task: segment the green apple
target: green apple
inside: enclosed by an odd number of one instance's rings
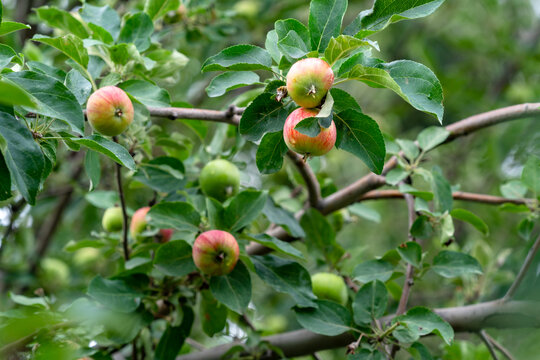
[[[87,118],[92,127],[98,132],[104,135],[111,136],[116,136],[125,131],[128,126],[132,123],[134,116],[134,109],[131,101],[126,93],[120,88],[113,86],[106,86],[93,93],[89,98],[87,104]]]
[[[220,201],[224,201],[238,192],[240,183],[240,173],[237,167],[232,163],[223,159],[218,159],[209,162],[202,170],[200,175],[199,182],[203,193]]]
[[[320,299],[330,300],[338,303],[342,305],[346,305],[348,298],[347,287],[342,277],[332,273],[328,273],[322,272],[323,273],[318,273],[312,276],[311,280],[312,282],[313,293]]]
[[[306,108],[315,108],[321,105],[323,100],[334,81],[334,74],[329,64],[322,59],[314,58],[307,58],[298,61],[291,67],[287,75],[286,81],[287,91],[290,97],[300,106]]]
[[[98,263],[102,257],[101,256],[100,252],[97,248],[87,247],[78,250],[74,253],[72,259],[75,266],[82,268],[88,268],[92,267]]]
[[[115,232],[123,230],[123,213],[121,207],[112,207],[107,209],[104,213],[102,220],[102,225],[104,230],[108,232]]]
[[[52,290],[56,290],[69,285],[70,277],[70,270],[68,266],[62,261],[58,259],[52,258],[43,258],[40,263],[40,270],[38,275],[41,283],[47,289]]]
[[[303,155],[310,156],[321,156],[329,152],[333,147],[336,141],[337,134],[335,125],[333,120],[328,128],[321,127],[321,131],[317,136],[313,137],[303,134],[295,129],[295,126],[300,122],[306,118],[313,117],[319,113],[319,109],[312,109],[298,108],[292,112],[287,118],[284,125],[283,133],[284,141],[289,149]]]
[[[239,247],[237,241],[230,233],[219,230],[210,230],[199,235],[195,240],[192,251],[193,260],[198,269],[205,274],[213,276],[217,276],[229,274],[235,267],[239,257]]]

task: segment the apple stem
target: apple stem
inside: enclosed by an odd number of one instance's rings
[[[216,261],[220,262],[221,264],[225,258],[225,254],[224,252],[220,252],[220,253],[216,255]]]

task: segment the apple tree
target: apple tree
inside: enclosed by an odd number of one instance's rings
[[[540,26],[501,47],[473,32],[493,16],[498,19],[535,17],[524,0],[516,4],[482,1],[493,12],[470,21],[476,4],[440,0],[351,2],[346,0],[274,1],[191,0],[75,1],[4,0],[0,5],[0,288],[0,359],[149,359],[164,360],[255,359],[466,359],[532,357],[540,323],[539,260],[540,162],[537,94],[525,75],[534,72],[527,56],[516,55],[501,70],[497,51],[519,54],[537,47]],[[503,74],[489,88],[479,85],[483,69]],[[506,25],[497,36],[504,40],[517,28]],[[491,55],[469,65],[474,50]],[[460,27],[439,26],[454,19]],[[521,344],[512,344],[519,333]]]

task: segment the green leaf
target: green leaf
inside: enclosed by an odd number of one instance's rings
[[[215,77],[212,80],[206,89],[206,91],[209,97],[218,97],[224,94],[229,91],[242,87],[255,84],[260,84],[259,77],[256,73],[249,71],[243,72],[226,72]]]
[[[76,143],[98,152],[108,157],[119,164],[131,170],[135,170],[135,163],[128,151],[121,145],[97,134],[81,138],[69,138],[69,141]]]
[[[400,192],[405,194],[409,194],[427,201],[431,201],[433,198],[433,193],[426,191],[422,191],[415,188],[407,184],[403,183],[404,184],[399,184],[399,190]]]
[[[333,109],[335,113],[340,113],[346,110],[354,110],[358,112],[363,113],[360,107],[354,98],[350,94],[343,90],[338,88],[331,88],[330,92],[334,100]]]
[[[81,14],[82,19],[87,22],[98,26],[102,28],[106,31],[111,35],[113,39],[117,39],[120,32],[121,19],[116,11],[107,5],[102,7],[95,6],[85,3],[82,9]]]
[[[13,58],[17,56],[17,54],[10,46],[2,44],[0,44],[0,68],[3,68],[10,64]]]
[[[279,40],[276,30],[272,30],[267,33],[267,36],[265,42],[265,48],[266,50],[274,61],[279,64],[280,60],[282,56],[280,51],[278,48],[277,44]]]
[[[66,77],[66,72],[61,69],[45,64],[41,62],[33,61],[28,61],[27,65],[31,71],[44,74],[54,78],[64,84]]]
[[[10,291],[9,293],[9,297],[14,303],[25,306],[38,306],[45,309],[49,309],[49,305],[47,302],[46,298],[42,297],[27,297],[22,295],[18,295],[13,293]]]
[[[438,253],[433,260],[432,270],[443,277],[450,278],[456,277],[468,274],[482,274],[482,270],[480,265],[476,259],[470,255],[459,252],[444,250]]]
[[[139,167],[133,178],[133,179],[138,181],[159,192],[170,193],[183,187],[186,183],[183,181],[184,166],[181,161],[173,157],[162,156],[153,159],[146,163],[142,163]]]
[[[314,301],[316,298],[312,291],[311,278],[306,269],[296,262],[287,260],[271,255],[265,256],[252,256],[251,258],[254,264],[257,275],[265,282],[275,290],[289,295],[294,299],[299,307],[316,307],[317,305]]]
[[[390,185],[395,186],[405,179],[409,176],[408,172],[401,168],[395,168],[391,170],[386,174],[386,183]]]
[[[522,172],[521,181],[533,192],[535,197],[540,195],[540,158],[534,156],[530,156],[527,161],[524,167]]]
[[[251,285],[251,280],[249,272],[244,264],[240,260],[236,265],[234,269],[230,274],[222,276],[215,276],[210,279],[210,289],[215,298],[232,310],[240,314],[244,312],[250,301],[252,292]]]
[[[408,338],[412,338],[414,342],[420,338],[418,337],[433,333],[434,333],[441,337],[446,343],[450,345],[454,338],[454,332],[451,326],[444,320],[441,317],[425,307],[414,307],[405,314],[395,317],[392,321],[392,323],[400,322],[400,325],[393,333],[399,341],[400,339],[399,332],[405,329],[409,334]]]
[[[0,112],[0,148],[12,180],[21,194],[30,205],[34,205],[37,193],[39,189],[41,177],[45,164],[43,155],[39,146],[34,140],[32,135],[28,128],[10,114],[4,112]]]
[[[282,167],[283,163],[283,159],[288,150],[283,137],[283,130],[278,132],[269,132],[264,135],[258,147],[256,155],[256,163],[260,173],[263,174],[270,174],[279,171]]]
[[[46,24],[50,27],[55,28],[62,30],[67,33],[71,33],[76,36],[80,38],[85,38],[89,36],[89,34],[82,23],[73,16],[69,12],[59,9],[55,7],[44,6],[39,8],[35,9],[37,16]]]
[[[305,45],[309,45],[310,41],[309,32],[306,26],[299,21],[290,17],[289,19],[279,20],[275,22],[275,31],[279,41],[284,38],[288,35],[291,30],[293,31],[301,38]]]
[[[518,235],[523,239],[526,241],[529,241],[535,225],[535,222],[531,220],[527,219],[522,219],[518,225]]]
[[[13,82],[9,80],[4,78],[0,78],[0,104],[9,105],[15,105],[24,106],[28,108],[34,108],[36,105],[30,93]]]
[[[155,351],[154,358],[156,360],[174,360],[178,354],[184,343],[191,331],[195,316],[193,311],[190,306],[182,305],[182,320],[180,326],[171,326],[171,324],[167,324],[167,328],[161,337]]]
[[[78,37],[72,34],[68,34],[60,37],[53,38],[46,36],[37,34],[31,39],[34,41],[40,42],[51,46],[57,49],[63,53],[68,57],[74,61],[84,69],[88,68],[89,57],[86,48],[85,48],[82,40]]]
[[[0,36],[3,36],[13,32],[25,29],[29,29],[32,28],[28,25],[16,22],[9,21],[5,21],[0,24]]]
[[[419,268],[421,264],[422,250],[421,246],[418,243],[411,241],[404,243],[397,247],[397,251],[403,260],[417,268]]]
[[[110,207],[113,207],[120,203],[119,195],[117,191],[105,191],[97,190],[92,192],[85,194],[85,199],[91,204],[97,207],[102,209],[106,209]]]
[[[352,308],[354,316],[354,320],[356,324],[361,325],[369,324],[373,321],[383,316],[386,310],[388,299],[388,292],[384,284],[380,281],[371,281],[371,282],[364,284],[358,291],[355,296]]]
[[[438,211],[442,213],[446,211],[451,211],[453,204],[453,198],[451,186],[443,175],[441,169],[436,165],[431,172],[432,176],[431,181],[431,187],[435,197],[435,207]]]
[[[364,219],[371,221],[375,223],[380,223],[381,219],[381,215],[374,209],[364,204],[358,203],[356,203],[348,207],[348,210],[353,214]]]
[[[320,132],[324,128],[328,128],[331,126],[333,119],[333,107],[334,101],[330,92],[326,97],[324,103],[321,108],[317,115],[313,117],[307,117],[302,120],[295,126],[295,130],[296,130],[303,134],[307,135],[311,137],[316,137]]]
[[[65,79],[65,85],[72,93],[76,98],[80,105],[85,104],[89,96],[92,91],[92,84],[77,70],[73,69],[69,71]]]
[[[371,171],[377,174],[381,174],[383,169],[386,152],[384,140],[377,123],[371,118],[358,111],[349,109],[334,115],[336,126],[338,130],[338,137],[336,143],[336,147],[352,153],[363,161]]]
[[[420,132],[417,138],[420,148],[425,152],[426,152],[432,149],[446,141],[446,140],[451,133],[443,127],[432,126],[427,128]]]
[[[333,228],[325,217],[317,210],[313,208],[308,208],[300,220],[300,224],[306,233],[305,241],[309,251],[321,254],[327,260],[332,263],[337,263],[344,253],[344,249],[336,242],[336,235]]]
[[[429,15],[435,11],[445,0],[402,0],[398,1],[392,0],[375,0],[373,8],[369,10],[361,12],[349,26],[345,29],[344,33],[361,38],[382,30],[390,24],[403,20],[421,18]]]
[[[278,41],[278,48],[282,54],[286,55],[293,59],[297,59],[302,57],[306,55],[309,51],[306,44],[298,34],[294,30],[290,30],[286,36]]]
[[[185,230],[194,232],[198,232],[199,228],[198,227],[200,223],[200,215],[191,204],[184,202],[161,202],[151,207],[153,208],[147,213],[150,219],[149,223],[157,228],[174,228],[178,230]]]
[[[249,240],[256,242],[264,246],[274,250],[279,253],[291,256],[303,261],[303,254],[289,243],[276,238],[266,234],[260,234],[258,235],[250,235]]]
[[[129,313],[135,311],[139,305],[142,295],[131,288],[122,280],[119,279],[115,280],[106,279],[98,275],[92,279],[88,287],[88,295],[107,307],[113,310],[124,313]]]
[[[42,115],[58,119],[69,125],[73,131],[83,135],[84,131],[84,117],[82,109],[76,98],[65,85],[51,77],[46,75],[30,71],[23,71],[6,74],[4,76],[15,83],[34,96],[37,106],[25,108],[26,110]]]
[[[263,214],[273,223],[280,225],[284,227],[288,230],[293,237],[304,237],[305,233],[299,223],[296,219],[293,214],[275,204],[271,197],[269,196],[263,209]]]
[[[405,155],[411,162],[415,160],[418,156],[419,155],[419,151],[418,147],[413,141],[402,139],[396,139],[396,142],[400,147],[403,151]]]
[[[527,191],[527,187],[519,180],[512,180],[500,186],[500,190],[502,195],[507,198],[512,199],[519,199],[525,197]]]
[[[230,202],[225,211],[225,223],[233,233],[234,232],[238,231],[249,224],[258,217],[265,205],[267,196],[265,192],[250,190],[245,190],[236,195]]]
[[[335,336],[351,330],[352,319],[349,310],[339,304],[332,301],[322,300],[316,300],[317,308],[309,307],[311,308],[294,308],[297,321],[302,327],[312,332],[328,336]]]
[[[369,260],[359,264],[355,268],[353,272],[353,279],[365,283],[372,281],[377,280],[384,282],[390,279],[394,270],[392,264],[383,260],[379,259],[380,260]]]
[[[170,107],[171,102],[169,93],[164,89],[147,81],[139,80],[129,80],[117,85],[119,87],[124,90],[144,105],[150,107]]]
[[[240,134],[244,135],[249,141],[258,141],[265,133],[282,131],[287,117],[289,113],[284,104],[275,100],[272,93],[264,92],[254,99],[251,103],[245,110],[240,121],[239,128]]]
[[[96,189],[99,184],[101,176],[101,168],[100,161],[98,153],[90,150],[88,150],[85,155],[84,164],[85,171],[90,181],[89,191]]]
[[[271,70],[272,59],[269,53],[265,50],[259,47],[252,45],[235,45],[223,50],[218,54],[207,59],[202,67],[202,72],[213,71],[225,71],[229,70],[234,71],[263,70]]]
[[[370,46],[368,42],[351,36],[345,35],[338,35],[340,36],[331,39],[325,51],[325,57],[328,63],[332,66],[339,60],[347,57],[356,50],[361,47],[368,47]]]
[[[347,8],[347,0],[312,0],[310,4],[309,25],[309,30],[311,42],[311,50],[321,52],[326,49],[332,37],[337,37],[340,33],[343,17]]]
[[[192,248],[187,242],[180,240],[176,241],[171,241],[160,246],[156,251],[153,264],[156,269],[168,276],[182,277],[197,269],[196,268],[192,258]]]
[[[0,202],[8,199],[12,197],[11,188],[11,177],[3,155],[0,150]]]
[[[200,291],[201,297],[200,308],[199,312],[203,331],[207,335],[211,337],[220,332],[226,327],[228,312],[226,307],[215,299],[208,290]]]
[[[159,18],[166,14],[166,13],[170,11],[177,10],[181,4],[179,0],[146,0],[144,10],[151,18],[154,21]]]
[[[467,210],[463,209],[455,208],[449,213],[453,218],[467,222],[474,226],[476,229],[486,236],[489,234],[489,229],[487,224],[483,220],[473,213]]]
[[[154,30],[152,20],[145,12],[139,12],[128,17],[123,26],[120,32],[118,40],[119,43],[133,43],[139,52],[143,52],[149,48],[151,44],[151,40],[150,37]]]

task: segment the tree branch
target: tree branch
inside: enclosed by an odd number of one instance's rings
[[[450,324],[456,332],[477,332],[485,328],[524,328],[540,326],[540,307],[538,302],[518,301],[503,302],[499,300],[472,305],[433,310]],[[311,354],[323,350],[344,347],[356,340],[349,332],[335,336],[326,336],[314,333],[307,330],[297,330],[291,332],[265,337],[261,339],[281,349],[286,357],[293,357]],[[218,346],[200,352],[179,356],[176,360],[217,360],[234,345],[239,345],[238,341]],[[276,355],[269,355],[261,358],[261,360],[278,359]],[[394,315],[383,318],[384,322],[390,322]]]
[[[315,208],[319,208],[322,200],[319,183],[314,173],[309,165],[304,160],[300,155],[290,150],[287,153],[287,155],[296,166],[305,182],[308,192],[308,200],[311,207]]]
[[[498,360],[498,358],[495,352],[493,345],[487,337],[486,334],[485,330],[481,330],[478,334],[479,336],[485,344],[493,360]]]
[[[172,120],[181,119],[190,119],[203,120],[226,123],[237,126],[240,120],[240,116],[245,109],[234,106],[230,106],[227,110],[223,111],[189,108],[180,108],[170,107],[166,108],[148,107],[151,116],[168,118]]]
[[[511,353],[503,346],[499,343],[492,337],[486,332],[484,330],[484,333],[486,337],[496,349],[500,351],[508,360],[515,360]]]
[[[526,275],[529,268],[536,254],[540,248],[540,233],[535,242],[529,251],[525,260],[516,278],[511,286],[503,297],[503,301],[507,301],[511,299],[519,287],[521,283]]]
[[[453,199],[460,200],[498,205],[508,203],[519,205],[525,205],[529,206],[536,200],[532,199],[513,199],[490,195],[458,191],[453,193]],[[374,190],[366,193],[357,200],[360,201],[386,199],[403,199],[405,195],[398,190]]]

